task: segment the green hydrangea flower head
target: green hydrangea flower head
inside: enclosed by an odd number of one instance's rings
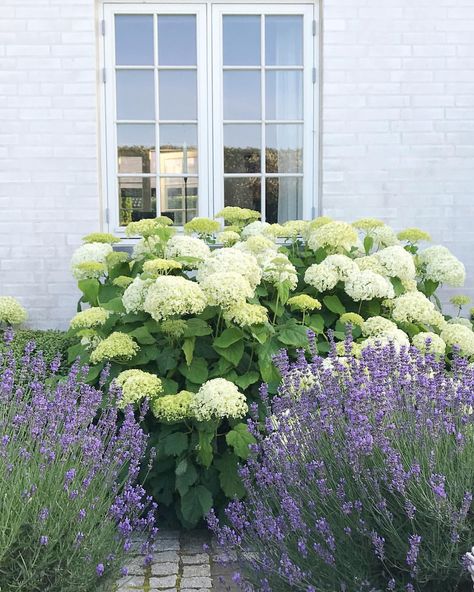
[[[122,389],[122,396],[117,405],[119,408],[123,408],[130,404],[135,404],[146,398],[152,400],[162,394],[163,390],[162,381],[156,375],[137,369],[130,369],[120,373],[115,380],[116,384]]]
[[[0,324],[4,323],[8,325],[18,325],[24,322],[28,316],[26,310],[15,298],[8,296],[0,296]]]
[[[106,256],[106,262],[109,269],[111,269],[119,264],[124,263],[129,261],[129,253],[122,251],[115,251]]]
[[[164,224],[156,219],[143,219],[129,223],[126,228],[126,234],[128,237],[135,236],[141,236],[147,238],[156,234],[158,229],[164,226]]]
[[[184,225],[184,229],[185,233],[190,234],[195,233],[199,235],[209,236],[219,231],[221,226],[219,222],[205,217],[195,217]]]
[[[150,260],[146,261],[143,266],[143,271],[148,274],[155,277],[159,275],[165,274],[171,271],[175,270],[182,269],[183,266],[181,262],[177,261],[160,258]]]
[[[414,228],[408,228],[399,232],[397,236],[399,240],[408,242],[413,244],[422,241],[431,241],[431,237],[430,234],[418,228],[412,227]]]
[[[239,326],[244,327],[265,324],[268,320],[268,313],[266,308],[260,305],[243,302],[224,310],[223,316],[225,320],[232,322]]]
[[[163,226],[172,226],[173,224],[173,220],[170,218],[162,215],[155,218],[155,219],[158,225]]]
[[[461,308],[471,302],[471,298],[466,295],[460,294],[454,296],[450,298],[450,303],[457,307]]]
[[[127,334],[119,332],[114,332],[99,343],[95,349],[91,352],[90,360],[92,364],[96,364],[110,360],[128,360],[134,357],[139,350],[140,349],[136,342]]]
[[[309,222],[307,228],[307,232],[310,232],[319,228],[333,221],[330,217],[325,216],[321,216],[314,219]]]
[[[94,232],[96,233],[91,233],[83,237],[83,243],[92,243],[96,242],[97,243],[112,244],[120,242],[120,238],[117,237],[110,233]]]
[[[377,219],[371,218],[362,218],[352,223],[353,227],[359,230],[365,231],[369,231],[375,228],[379,227],[384,226],[384,222]]]
[[[133,281],[133,278],[126,276],[118,276],[118,277],[114,279],[112,283],[116,286],[121,288],[125,288],[129,286]]]
[[[322,305],[321,305],[320,301],[310,296],[305,294],[294,296],[288,299],[287,304],[293,309],[299,310],[305,312],[312,310],[320,310]]]
[[[178,319],[165,320],[160,323],[160,327],[161,331],[172,339],[176,340],[181,338],[184,335],[187,325],[186,321]]]
[[[364,320],[362,316],[356,313],[350,312],[348,313],[344,313],[339,319],[339,321],[343,324],[350,324],[354,326],[362,327],[364,323]]]
[[[111,313],[107,310],[101,307],[92,307],[76,314],[70,322],[70,327],[75,330],[82,329],[90,329],[104,325]]]
[[[98,279],[103,276],[107,273],[107,269],[106,264],[95,261],[87,261],[85,262],[79,263],[75,266],[74,270],[74,274],[78,280],[85,279]]]
[[[226,247],[230,247],[239,242],[240,238],[239,233],[225,228],[227,229],[217,235],[217,241],[221,243]]]
[[[260,212],[246,208],[242,208],[233,206],[226,206],[215,215],[216,218],[223,218],[227,222],[240,228],[246,224],[256,220],[260,219],[261,215]]]
[[[150,407],[153,414],[158,420],[164,423],[175,423],[183,421],[191,417],[190,407],[194,394],[188,391],[183,390],[176,394],[172,395],[167,395],[157,398],[151,400]]]

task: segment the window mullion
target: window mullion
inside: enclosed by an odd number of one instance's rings
[[[160,128],[159,123],[160,119],[159,106],[159,77],[158,66],[159,62],[158,51],[158,16],[156,12],[153,14],[154,18],[154,61],[155,97],[155,162],[156,186],[155,190],[156,198],[156,216],[161,215],[161,186],[160,177],[161,169],[160,146]]]
[[[266,136],[265,132],[266,106],[266,76],[265,65],[266,61],[265,50],[265,16],[263,13],[261,16],[261,118],[262,122],[261,127],[261,156],[260,160],[261,172],[261,207],[262,221],[266,221],[266,180],[265,176],[266,166]]]

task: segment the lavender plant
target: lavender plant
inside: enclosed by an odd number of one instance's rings
[[[19,362],[11,350],[0,353],[0,588],[2,592],[84,592],[106,590],[111,577],[118,575],[122,568],[125,555],[131,547],[133,533],[146,535],[143,551],[147,551],[155,532],[154,519],[155,506],[136,482],[147,439],[135,417],[131,407],[125,408],[123,420],[117,428],[117,410],[113,400],[120,394],[112,390],[108,393],[111,405],[103,405],[103,392],[85,383],[84,378],[88,370],[74,364],[68,376],[60,380],[56,375],[60,365],[60,358],[55,359],[48,368],[41,353],[35,355],[34,342],[29,342]],[[6,341],[10,342],[14,336],[7,330]]]
[[[466,553],[474,541],[472,506],[474,478],[474,428],[473,424],[474,370],[465,359],[455,356],[449,372],[442,357],[429,352],[378,344],[366,348],[358,359],[349,354],[352,343],[346,342],[346,357],[337,357],[335,351],[325,360],[316,355],[308,363],[302,354],[297,363],[290,364],[285,352],[279,356],[278,363],[283,379],[278,396],[270,402],[261,389],[269,412],[264,428],[256,421],[249,422],[257,442],[241,473],[248,496],[242,501],[233,501],[226,510],[229,524],[221,524],[213,513],[209,519],[222,544],[237,551],[244,569],[236,577],[245,591],[359,592],[363,591],[448,592],[472,590]]]

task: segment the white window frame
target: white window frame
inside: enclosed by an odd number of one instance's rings
[[[100,18],[99,29],[102,33],[102,50],[100,54],[100,65],[102,76],[100,99],[101,137],[100,154],[102,163],[101,172],[101,185],[104,207],[103,226],[112,232],[124,237],[124,227],[119,226],[118,169],[116,127],[115,115],[116,109],[114,18],[116,14],[153,14],[156,23],[157,14],[196,14],[197,60],[198,177],[198,215],[212,217],[224,204],[223,142],[222,83],[222,51],[213,51],[218,47],[222,47],[222,14],[286,15],[291,14],[304,14],[304,79],[303,210],[303,219],[313,219],[319,212],[319,75],[318,12],[316,3],[312,0],[293,2],[289,0],[259,0],[258,5],[249,0],[237,2],[230,0],[209,0],[165,2],[135,2],[127,0],[122,2],[103,3]],[[158,102],[158,70],[155,64],[155,101]],[[157,169],[159,158],[159,126],[156,124]],[[161,206],[159,179],[157,176],[157,208]],[[127,178],[143,174],[127,174]],[[264,205],[264,188],[261,199]]]

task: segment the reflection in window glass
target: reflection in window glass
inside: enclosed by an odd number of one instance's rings
[[[156,217],[156,177],[119,177],[119,201],[120,225],[125,226],[131,222],[144,218],[151,218]]]
[[[192,66],[196,65],[196,17],[193,15],[158,15],[158,57],[160,66]]]
[[[254,65],[256,66],[261,64],[261,33],[260,16],[254,16],[242,15],[235,16],[223,16],[223,64],[226,66],[245,66]]]
[[[197,124],[160,124],[160,172],[167,174],[197,173],[198,169],[197,138]]]
[[[224,173],[259,173],[261,170],[261,130],[260,125],[246,124],[224,124]]]
[[[187,183],[183,177],[167,177],[160,180],[161,214],[167,216],[173,220],[175,225],[183,225],[197,215],[198,197],[198,181],[197,177],[188,177]]]
[[[266,72],[266,120],[303,120],[303,77],[301,71],[273,70]]]
[[[153,71],[147,70],[121,70],[116,72],[117,112],[117,119],[122,120],[151,120],[155,118],[154,97],[154,75]]]
[[[249,208],[254,210],[261,211],[261,179],[258,177],[247,177],[243,178],[224,178],[224,206],[237,206],[243,208]]]
[[[160,120],[197,120],[197,100],[196,71],[176,70],[164,70],[159,72],[159,104]]]
[[[303,170],[303,124],[271,124],[266,126],[266,172],[273,173],[301,173]]]
[[[117,131],[118,157],[118,167],[119,173],[149,173],[155,171],[155,126],[152,124],[117,124]]]
[[[266,177],[266,221],[270,223],[282,223],[289,220],[293,220],[302,218],[302,209],[303,181],[302,177]]]
[[[266,49],[265,58],[266,65],[274,66],[278,65],[287,66],[303,66],[303,16],[284,15],[286,16],[266,16],[265,21],[265,45]]]
[[[115,39],[116,65],[132,65],[141,66],[154,64],[153,19],[153,15],[115,15]]]
[[[260,71],[224,71],[224,120],[257,120],[261,118],[261,96]]]

